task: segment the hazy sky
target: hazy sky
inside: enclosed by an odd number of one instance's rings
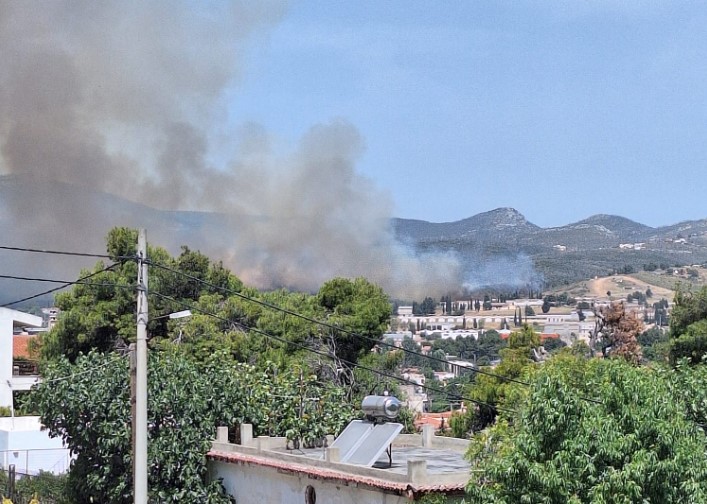
[[[414,299],[434,289],[467,283],[459,257],[448,254],[422,257],[395,237],[389,225],[392,216],[443,222],[457,220],[500,207],[514,207],[539,226],[559,226],[600,213],[617,214],[651,226],[707,217],[707,172],[707,4],[653,0],[539,0],[432,2],[410,1],[232,1],[163,0],[139,1],[48,0],[43,2],[0,2],[0,175],[15,174],[34,183],[32,199],[19,192],[0,202],[0,219],[13,225],[15,242],[42,248],[100,250],[107,231],[112,226],[151,227],[150,239],[175,251],[182,240],[168,229],[144,222],[139,212],[124,216],[99,195],[111,193],[154,208],[219,212],[227,217],[217,233],[194,232],[187,244],[223,261],[250,284],[265,288],[284,286],[312,290],[332,276],[367,276],[402,298]],[[56,181],[96,197],[90,201],[61,196]]]
[[[389,2],[358,0],[354,2],[307,1],[290,3],[282,18],[248,51],[238,84],[229,89],[228,120],[233,127],[250,122],[260,124],[284,146],[294,145],[313,125],[343,118],[357,128],[365,146],[355,170],[372,180],[377,190],[391,194],[395,216],[436,221],[453,221],[502,206],[513,206],[534,223],[545,227],[566,224],[599,213],[617,214],[653,226],[706,217],[707,99],[707,4],[669,1],[607,1]]]

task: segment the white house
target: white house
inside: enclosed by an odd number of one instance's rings
[[[434,427],[424,426],[422,435],[398,435],[391,444],[391,464],[386,454],[372,467],[339,461],[343,454],[338,447],[295,450],[286,450],[286,438],[253,437],[251,425],[241,425],[240,445],[228,442],[228,428],[219,428],[216,440],[207,456],[211,478],[221,480],[227,491],[239,504],[272,503],[314,503],[401,504],[419,500],[429,493],[442,493],[453,502],[460,501],[469,478],[470,465],[464,456],[470,441],[434,435]]]
[[[13,401],[13,392],[29,390],[36,381],[38,377],[34,375],[19,375],[14,372],[13,357],[13,347],[14,333],[16,329],[43,327],[43,318],[8,308],[0,308],[0,406],[12,407]]]

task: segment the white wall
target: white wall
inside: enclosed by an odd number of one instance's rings
[[[354,484],[347,485],[341,482],[322,480],[303,475],[280,472],[275,468],[244,464],[237,464],[211,460],[210,467],[213,478],[222,478],[224,486],[229,494],[233,496],[239,504],[284,503],[306,503],[305,494],[309,485],[315,490],[317,503],[338,504],[409,504],[408,497],[384,493],[380,490],[358,487]]]
[[[63,473],[68,469],[70,458],[70,451],[64,447],[61,438],[50,438],[48,432],[41,430],[42,426],[39,417],[33,416],[26,417],[6,417],[0,418],[0,466],[7,468],[11,464],[15,464],[17,472],[35,474],[41,470],[57,473]]]

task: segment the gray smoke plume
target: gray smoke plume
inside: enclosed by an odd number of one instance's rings
[[[536,269],[530,256],[521,253],[514,255],[504,255],[500,254],[477,259],[476,267],[468,271],[464,284],[464,288],[469,291],[477,291],[486,287],[493,286],[511,289],[518,288],[530,288],[539,289],[543,283],[543,276]]]
[[[0,8],[0,172],[32,184],[32,192],[13,193],[2,202],[1,226],[8,242],[60,249],[102,251],[107,230],[118,225],[147,227],[149,241],[175,251],[185,238],[102,193],[116,195],[152,208],[219,213],[223,226],[217,230],[196,229],[185,244],[223,261],[247,282],[262,288],[287,287],[312,290],[332,276],[365,276],[383,286],[392,295],[405,298],[454,289],[460,266],[454,256],[440,255],[420,258],[395,240],[390,228],[391,198],[355,171],[355,164],[365,145],[354,127],[340,118],[311,128],[291,154],[281,155],[261,127],[249,123],[229,133],[229,144],[238,147],[236,155],[214,151],[215,138],[224,134],[225,91],[238,84],[245,54],[284,15],[284,6],[277,1],[216,3],[162,1],[142,2],[49,1],[45,2],[2,2]],[[3,264],[28,267],[26,256],[3,259]],[[76,268],[74,263],[63,261],[61,268]]]

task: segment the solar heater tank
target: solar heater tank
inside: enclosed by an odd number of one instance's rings
[[[396,398],[392,396],[384,396],[371,395],[364,397],[362,403],[362,409],[365,415],[376,419],[389,420],[395,419],[398,415],[400,411],[401,405],[400,401]]]

